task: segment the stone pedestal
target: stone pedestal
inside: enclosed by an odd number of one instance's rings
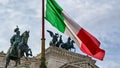
[[[64,50],[64,49],[51,46],[51,48],[50,46],[47,50],[46,48],[46,62],[47,68],[99,68],[94,64],[97,62],[90,57],[76,53],[66,50]],[[37,56],[37,58],[41,58],[39,56],[41,55]]]
[[[30,64],[31,63],[27,62],[25,63],[24,63],[20,65],[19,65],[16,67],[14,68],[30,68]]]
[[[65,50],[64,49],[51,46],[52,47],[47,48],[46,51],[46,62],[47,68],[99,68],[99,67],[95,65],[96,61],[94,60],[90,57],[76,53]],[[21,59],[21,65],[20,65],[14,68],[39,68],[40,64],[40,53],[38,56],[30,58],[29,57],[27,61],[24,57],[22,58]],[[2,52],[0,52],[0,68],[4,68],[5,64],[5,54]],[[16,62],[11,61],[8,67],[9,68],[13,68],[13,67],[15,63]]]

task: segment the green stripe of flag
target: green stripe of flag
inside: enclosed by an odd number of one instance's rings
[[[47,0],[46,9],[46,18],[45,16],[46,20],[47,20],[55,27],[60,31],[64,33],[65,29],[66,25],[65,27],[64,20],[64,16],[63,18],[62,13],[63,9],[57,4],[55,0]]]

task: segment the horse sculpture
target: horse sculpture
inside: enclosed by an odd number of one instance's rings
[[[67,47],[68,49],[69,50],[74,49],[74,53],[76,50],[74,46],[75,41],[74,43],[73,39],[70,43],[71,44]]]
[[[74,41],[70,39],[72,38],[69,37],[66,43],[63,43],[59,46],[62,48],[68,50],[74,49],[74,53],[76,50],[73,43],[74,43]]]
[[[56,32],[55,35],[52,31],[48,30],[47,31],[50,35],[52,38],[52,39],[49,44],[51,46],[61,47],[62,48],[68,50],[74,49],[74,53],[76,50],[73,43],[74,43],[73,39],[72,41],[70,37],[68,39],[66,43],[64,43],[62,39],[62,35],[59,36]],[[58,39],[59,37],[59,41]]]
[[[15,54],[11,51],[13,51],[13,47],[11,46],[8,51],[6,55],[6,61],[5,68],[7,68],[7,67],[9,64],[10,60],[14,60],[16,62],[15,66],[18,66],[16,65],[20,64],[20,57],[21,59],[24,55],[25,57],[24,52],[26,55],[26,59],[29,55],[32,56],[32,52],[28,45],[27,46],[27,42],[29,37],[29,31],[25,31],[21,36],[21,41],[17,46],[15,53]],[[29,54],[29,52],[30,52],[30,53]]]
[[[56,44],[56,47],[61,47],[59,46],[63,43],[62,39],[62,35],[60,35],[59,39]]]

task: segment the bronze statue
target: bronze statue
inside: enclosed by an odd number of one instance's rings
[[[60,47],[61,44],[63,44],[62,35],[60,35],[59,40],[57,42],[56,47]]]
[[[68,37],[67,42],[62,44],[61,43],[61,48],[68,50],[68,45],[69,47],[71,39],[72,38]]]
[[[52,31],[48,30],[46,31],[49,32],[49,33],[52,38],[52,39],[49,44],[51,46],[56,46],[58,39],[59,36],[58,33],[55,33],[55,35]]]
[[[74,49],[74,53],[76,50],[74,46],[74,42],[75,43],[72,39],[69,46],[68,45],[68,50]]]
[[[16,27],[18,28],[14,29],[14,31],[16,34],[12,36],[12,38],[10,40],[12,49],[11,53],[12,51],[15,56],[15,52],[17,48],[19,42],[20,43],[21,42],[21,38],[20,33],[18,26]]]
[[[73,43],[75,42],[72,40],[71,39],[69,36],[68,39],[66,43],[62,43],[61,46],[61,48],[68,50],[74,49],[74,53],[76,50]]]
[[[8,64],[9,64],[10,60],[14,60],[16,62],[15,66],[18,66],[16,65],[20,64],[20,58],[24,56],[27,58],[29,55],[32,56],[32,52],[27,43],[29,36],[29,31],[25,31],[20,37],[20,32],[18,26],[17,27],[14,31],[15,33],[16,31],[16,35],[13,35],[13,36],[10,41],[11,42],[11,46],[8,51],[6,55],[6,63],[5,68],[7,68]],[[26,56],[24,54],[25,52]],[[29,54],[29,52],[30,52],[30,53]]]
[[[74,49],[74,53],[76,50],[74,46],[74,41],[70,39],[72,38],[68,37],[68,39],[66,43],[64,43],[62,39],[62,35],[60,35],[60,38],[59,36],[56,32],[55,35],[52,31],[48,30],[46,31],[49,32],[49,33],[52,38],[52,39],[49,44],[51,45],[49,46],[54,46],[68,50]],[[59,38],[59,40],[57,39]]]

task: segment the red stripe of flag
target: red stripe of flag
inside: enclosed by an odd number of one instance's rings
[[[105,51],[99,48],[100,44],[100,42],[90,34],[85,30],[84,30],[82,27],[77,35],[78,37],[82,42],[82,44],[80,48],[83,52],[89,55],[99,59],[102,60],[103,60],[105,53]]]

